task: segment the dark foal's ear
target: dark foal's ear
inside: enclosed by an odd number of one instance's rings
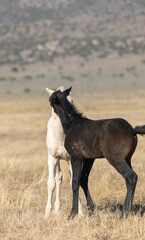
[[[71,87],[67,89],[63,92],[67,98],[68,94],[69,96],[72,88],[72,87]]]

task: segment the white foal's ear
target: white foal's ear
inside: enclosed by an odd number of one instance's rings
[[[55,91],[47,88],[46,87],[46,91],[47,91],[49,96],[51,96],[54,92]]]
[[[59,90],[62,92],[64,91],[64,87],[62,86],[61,86],[56,89]]]
[[[70,94],[70,95],[67,96],[68,101],[72,103],[73,101],[71,95],[71,91]]]

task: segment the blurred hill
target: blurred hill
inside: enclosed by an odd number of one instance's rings
[[[30,63],[34,63],[38,61],[53,61],[55,58],[69,56],[80,56],[84,58],[89,58],[93,55],[97,58],[119,57],[128,54],[139,55],[145,53],[145,0],[59,0],[0,0],[0,64]]]

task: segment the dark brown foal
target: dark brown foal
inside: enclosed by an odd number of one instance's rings
[[[137,181],[137,175],[132,169],[131,162],[131,158],[135,150],[137,143],[137,134],[145,134],[145,129],[136,131],[126,120],[118,118],[112,119],[96,120],[96,121],[88,119],[82,116],[82,114],[78,112],[72,103],[67,100],[67,96],[70,94],[71,88],[62,92],[58,90],[52,94],[50,98],[50,102],[55,111],[59,116],[66,135],[65,142],[66,151],[67,150],[71,157],[71,161],[73,173],[72,190],[73,188],[73,199],[72,210],[69,218],[74,217],[78,212],[78,207],[79,185],[83,188],[87,200],[87,204],[89,211],[90,216],[94,210],[94,205],[90,194],[88,188],[88,179],[90,171],[94,162],[95,158],[106,158],[113,167],[122,175],[126,182],[127,188],[127,193],[124,205],[124,213],[128,214],[131,209],[136,185]]]

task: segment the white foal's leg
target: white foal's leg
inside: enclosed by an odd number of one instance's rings
[[[56,167],[56,173],[55,177],[56,183],[56,193],[55,208],[55,212],[58,212],[60,208],[60,194],[62,179],[63,175],[61,170],[60,167],[60,162],[59,159]]]
[[[52,209],[52,197],[55,186],[55,175],[57,162],[58,160],[49,154],[48,157],[48,165],[49,173],[47,185],[48,189],[48,198],[46,207],[45,218],[47,218],[50,213]]]
[[[79,197],[78,200],[78,212],[80,216],[83,216],[83,211],[81,201]],[[70,174],[70,184],[72,187],[72,179],[73,175],[71,162],[69,160],[68,162]]]

